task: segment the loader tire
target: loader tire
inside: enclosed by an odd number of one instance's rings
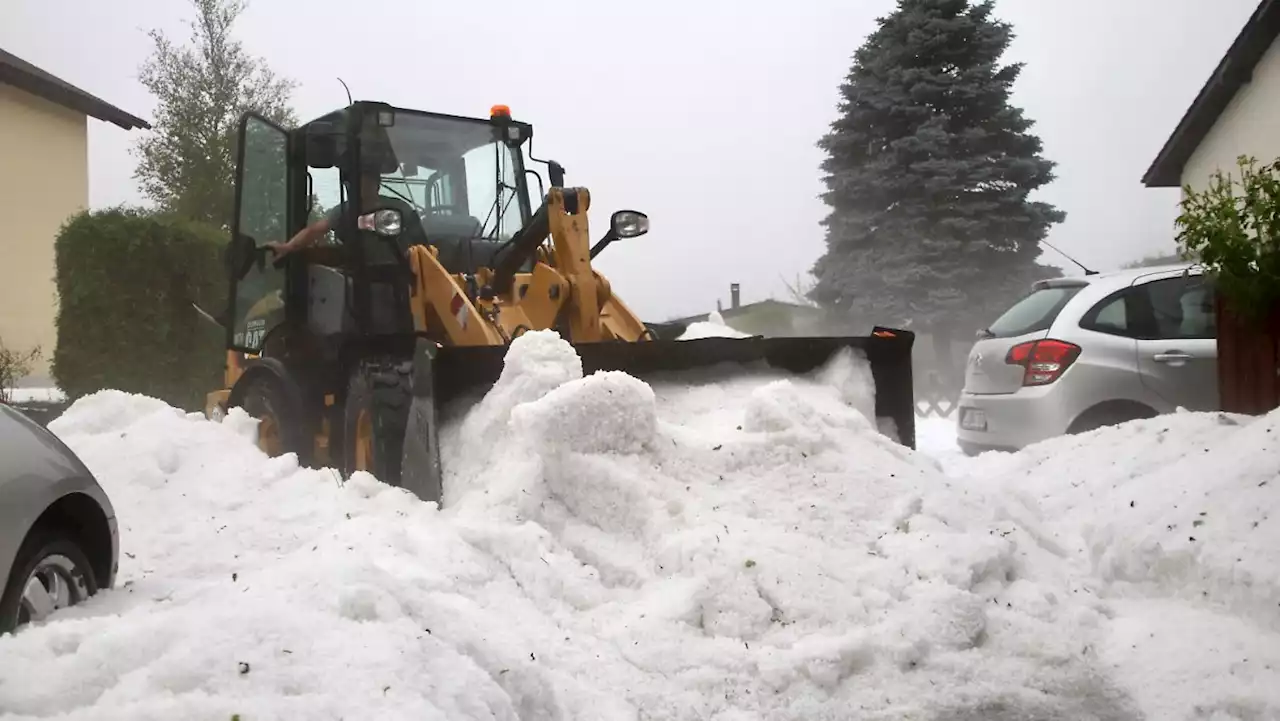
[[[404,436],[411,399],[411,363],[396,359],[363,360],[353,371],[349,382],[344,410],[344,471],[348,477],[356,471],[368,471],[379,480],[393,486],[399,486]]]
[[[307,440],[301,421],[300,415],[291,403],[279,381],[266,374],[253,379],[244,389],[237,404],[249,415],[259,421],[258,436],[258,447],[271,458],[292,452],[296,454],[301,465],[309,462],[310,456]]]

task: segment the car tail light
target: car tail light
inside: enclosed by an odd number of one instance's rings
[[[1057,340],[1046,339],[1018,344],[1010,349],[1005,359],[1007,364],[1024,366],[1023,386],[1037,386],[1050,384],[1057,380],[1078,357],[1081,352],[1080,346]]]

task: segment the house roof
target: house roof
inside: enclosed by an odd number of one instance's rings
[[[739,305],[735,308],[726,308],[718,311],[726,321],[761,309],[765,307],[783,307],[794,311],[812,313],[820,313],[820,310],[811,306],[777,300],[771,298],[752,303]],[[704,320],[710,316],[710,312],[666,321],[671,324],[699,322]]]
[[[0,48],[0,83],[8,84],[62,106],[115,125],[127,130],[138,128],[150,129],[150,125],[146,122]]]
[[[1143,177],[1143,184],[1148,187],[1180,187],[1182,172],[1191,156],[1210,131],[1240,88],[1251,80],[1254,68],[1280,34],[1280,0],[1262,0],[1195,99]]]

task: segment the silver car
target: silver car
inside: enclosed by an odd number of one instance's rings
[[[83,463],[56,436],[15,409],[0,402],[0,610],[0,635],[42,620],[55,611],[79,603],[99,591],[113,586],[118,566],[118,531],[114,511],[106,494]]]
[[[1016,450],[1041,440],[1174,411],[1179,407],[1197,411],[1218,410],[1216,327],[1211,283],[1196,266],[1188,264],[1144,268],[1037,282],[1030,292],[980,334],[969,355],[957,418],[958,445],[970,456],[988,450]]]

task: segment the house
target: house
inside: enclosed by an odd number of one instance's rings
[[[1143,177],[1146,187],[1191,187],[1198,190],[1206,187],[1214,171],[1234,172],[1238,155],[1255,156],[1261,164],[1280,158],[1280,47],[1276,41],[1280,31],[1280,0],[1263,0],[1259,5],[1215,69]]]
[[[1235,163],[1240,156],[1250,156],[1267,165],[1280,159],[1280,16],[1280,0],[1263,0],[1256,8],[1142,179],[1147,187],[1181,187],[1201,191],[1206,189],[1215,171],[1240,177]],[[1276,352],[1280,336],[1239,320],[1216,303],[1217,374],[1221,411],[1249,414],[1267,413],[1280,405],[1280,387],[1274,382],[1280,367]]]
[[[3,161],[0,177],[0,217],[5,218],[4,251],[4,282],[0,284],[0,342],[11,351],[24,352],[39,347],[42,355],[29,380],[47,383],[49,362],[55,346],[56,299],[54,241],[61,225],[70,216],[88,207],[88,118],[108,122],[127,130],[151,127],[144,121],[127,113],[0,48],[0,157]]]
[[[739,284],[735,283],[730,285],[730,308],[724,309],[717,301],[717,309],[727,326],[739,332],[770,337],[793,337],[858,334],[869,332],[870,328],[854,329],[846,323],[838,322],[831,314],[817,307],[769,299],[744,305],[741,301]],[[706,321],[711,314],[707,313],[649,325],[659,330],[664,327],[678,335],[690,323]]]
[[[852,319],[841,316],[819,307],[768,299],[748,304],[741,304],[739,283],[730,285],[730,303],[728,309],[718,306],[717,311],[727,326],[742,333],[771,337],[868,336],[877,324],[872,318]],[[958,390],[961,377],[948,374],[947,367],[955,363],[939,361],[932,336],[917,332],[912,354],[913,376],[917,385],[916,395],[930,399],[940,395],[951,399]],[[691,323],[707,321],[711,314],[707,313],[656,323],[645,323],[662,338],[677,338]]]

